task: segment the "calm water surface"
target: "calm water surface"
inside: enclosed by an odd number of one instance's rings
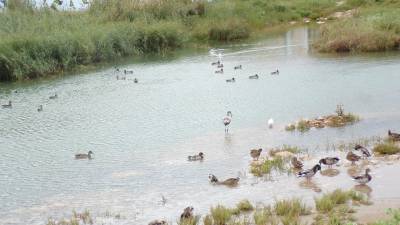
[[[248,174],[249,157],[248,149],[258,147],[268,148],[288,144],[294,144],[309,149],[314,157],[306,164],[310,166],[317,161],[317,156],[340,154],[327,151],[328,143],[386,134],[387,129],[400,130],[400,53],[353,56],[326,56],[311,53],[308,44],[313,33],[306,28],[298,28],[255,43],[224,46],[224,75],[216,75],[210,63],[217,58],[206,52],[186,55],[171,59],[131,62],[120,67],[134,70],[134,75],[127,75],[127,80],[116,80],[113,68],[105,68],[89,74],[81,74],[27,84],[0,84],[0,100],[3,105],[11,98],[14,105],[12,109],[0,109],[0,224],[44,224],[47,218],[68,216],[73,209],[80,211],[86,209],[98,215],[108,212],[121,214],[124,219],[96,221],[105,224],[147,224],[151,219],[162,218],[175,222],[184,207],[192,205],[199,214],[205,213],[210,206],[220,203],[231,205],[244,198],[257,202],[269,203],[280,198],[299,196],[310,202],[316,194],[313,189],[304,188],[293,176],[280,175],[270,181],[257,179]],[[340,129],[312,130],[305,134],[285,132],[284,125],[300,118],[309,118],[332,113],[339,102],[348,110],[364,118],[360,123]],[[373,198],[400,198],[400,194],[394,190],[399,179],[389,179],[400,166],[383,164],[373,167],[374,180],[370,184]],[[351,188],[354,184],[350,179],[343,164],[339,169],[341,173],[335,178],[316,176],[316,186],[324,192],[338,187]],[[209,185],[207,175],[213,173],[222,179],[241,175],[241,186],[231,189]],[[234,115],[229,135],[225,135],[221,119],[229,109]],[[74,153],[90,151],[95,153],[95,160],[73,160]],[[186,162],[186,156],[203,151],[206,156],[205,162]],[[266,122],[271,117],[276,123],[274,129],[267,129]],[[259,80],[249,80],[248,75],[260,74]],[[281,71],[279,76],[268,75],[277,68]],[[243,64],[243,70],[234,71],[233,66]],[[236,83],[226,83],[225,79],[236,77]],[[48,100],[56,91],[59,97],[55,100]],[[44,111],[39,113],[36,107],[42,103]],[[167,199],[165,206],[161,202],[161,195]],[[132,82],[135,77],[139,79],[138,85]]]

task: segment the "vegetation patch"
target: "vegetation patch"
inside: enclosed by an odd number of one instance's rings
[[[261,177],[265,175],[269,175],[274,171],[282,172],[286,172],[289,171],[289,167],[287,165],[287,160],[281,157],[276,157],[272,159],[265,159],[263,160],[259,163],[252,163],[250,167],[250,171],[254,176]]]
[[[296,129],[301,132],[309,131],[311,127],[319,128],[323,128],[327,126],[330,127],[342,127],[348,125],[354,124],[354,123],[359,121],[360,119],[358,116],[351,113],[345,113],[343,107],[340,105],[337,106],[336,114],[332,115],[324,116],[310,120],[304,120],[304,119],[297,122],[296,125],[292,124],[290,124],[284,129],[287,131],[292,131]]]
[[[376,154],[383,155],[391,155],[400,153],[400,147],[394,142],[389,140],[382,143],[380,143],[374,146],[373,150]]]

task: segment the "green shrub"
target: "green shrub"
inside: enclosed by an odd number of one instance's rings
[[[396,143],[391,141],[386,141],[388,142],[381,143],[374,146],[373,151],[378,154],[385,155],[391,155],[395,154],[400,153],[400,148]]]

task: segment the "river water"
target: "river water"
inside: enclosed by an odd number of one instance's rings
[[[80,211],[87,209],[99,217],[98,224],[146,224],[151,220],[161,218],[175,222],[185,206],[192,205],[196,213],[203,214],[213,205],[220,204],[233,205],[241,199],[248,199],[254,203],[269,203],[281,198],[299,196],[310,202],[317,193],[311,189],[303,188],[294,176],[280,175],[269,181],[252,177],[248,172],[249,149],[261,147],[266,149],[284,144],[290,144],[307,148],[314,157],[306,164],[311,167],[317,160],[317,156],[340,154],[329,150],[329,143],[386,135],[387,129],[400,130],[400,53],[388,53],[357,55],[321,55],[311,52],[309,44],[314,32],[306,28],[299,28],[272,35],[260,41],[223,46],[224,75],[215,74],[211,62],[218,59],[206,51],[185,53],[167,58],[131,59],[118,66],[122,69],[134,70],[125,80],[117,80],[115,70],[110,66],[104,66],[93,72],[25,83],[0,84],[0,100],[3,105],[12,99],[13,109],[0,109],[0,224],[44,224],[49,217],[58,218],[70,215],[72,210]],[[346,110],[359,115],[362,119],[358,124],[339,129],[329,128],[304,133],[286,132],[283,126],[300,118],[309,118],[333,113],[337,104],[343,104]],[[392,176],[400,167],[396,164],[372,167],[374,179],[370,184],[373,198],[399,198],[400,194],[393,189],[398,184]],[[316,176],[315,181],[322,192],[339,188],[351,188],[354,184],[346,173],[344,162],[338,176],[333,178]],[[223,178],[241,176],[241,182],[238,188],[215,187],[208,183],[209,172]],[[233,117],[229,134],[225,135],[222,120],[227,111],[232,111]],[[74,153],[85,153],[90,150],[96,154],[93,160],[74,160]],[[202,162],[187,162],[187,156],[203,151],[207,159]],[[122,215],[122,219],[100,220],[105,212]],[[274,129],[267,129],[268,118],[274,118]],[[277,68],[281,71],[279,76],[268,75]],[[259,80],[251,80],[247,77],[256,74],[260,76]],[[231,77],[237,78],[235,83],[224,82]],[[233,67],[240,64],[244,69],[234,71]],[[43,105],[43,112],[37,112],[38,105]],[[56,92],[58,99],[49,99]],[[161,203],[162,195],[166,200],[166,204]],[[133,83],[135,77],[140,83]]]

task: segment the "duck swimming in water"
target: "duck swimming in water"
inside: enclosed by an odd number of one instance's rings
[[[372,157],[371,156],[371,154],[368,149],[362,146],[357,144],[354,149],[358,151],[361,151],[364,158]]]
[[[262,150],[261,148],[259,149],[254,149],[250,150],[250,154],[253,159],[253,160],[257,160],[257,162],[261,154]]]
[[[204,154],[201,152],[200,151],[198,155],[188,156],[188,160],[190,161],[194,161],[203,160],[204,158]]]
[[[256,75],[249,76],[249,79],[258,79],[259,78],[258,74],[254,74]]]
[[[278,69],[275,71],[271,72],[271,75],[279,75],[279,70]]]
[[[133,70],[124,70],[124,74],[133,74]]]
[[[242,69],[242,65],[237,65],[239,66],[234,66],[234,70]]]
[[[43,105],[39,105],[38,109],[36,110],[39,112],[43,111]]]
[[[320,164],[323,165],[321,164],[328,165],[330,168],[333,164],[334,165],[338,163],[340,159],[337,157],[326,157],[320,160],[319,161]]]
[[[224,185],[229,186],[237,186],[240,179],[239,177],[233,178],[229,178],[224,181],[220,182],[215,175],[211,174],[209,174],[209,179],[212,184]]]
[[[358,176],[354,176],[353,179],[357,182],[364,185],[365,184],[371,181],[372,178],[370,174],[369,175],[370,170],[368,167],[365,171],[365,174]]]
[[[297,175],[297,177],[304,177],[308,179],[309,179],[314,176],[317,172],[321,170],[321,166],[318,164],[316,164],[313,168],[299,172]]]
[[[296,169],[302,169],[303,167],[303,163],[296,158],[298,157],[293,157],[291,160],[291,162],[292,166]]]
[[[90,150],[87,154],[81,153],[75,155],[75,159],[92,159],[92,155],[95,154],[91,151]]]
[[[167,222],[163,220],[159,221],[160,220],[156,220],[151,222],[147,225],[167,225]]]
[[[219,60],[216,62],[212,62],[211,65],[217,65],[221,64]]]
[[[351,151],[350,150],[346,157],[347,160],[352,162],[352,165],[354,165],[356,161],[358,161],[362,158]]]
[[[227,79],[226,82],[235,82],[235,78],[231,78],[233,79]]]
[[[220,70],[215,71],[215,73],[220,73],[221,74],[225,73],[224,72],[222,67]]]
[[[54,95],[49,97],[49,99],[54,99],[58,98],[58,96],[56,92]]]
[[[138,83],[138,79],[136,78],[134,78],[134,83]]]
[[[8,104],[6,104],[2,105],[2,108],[12,108],[12,102],[13,101],[9,100]]]
[[[394,141],[400,141],[400,134],[398,133],[391,132],[391,130],[388,130],[388,134],[389,138],[393,140]]]

